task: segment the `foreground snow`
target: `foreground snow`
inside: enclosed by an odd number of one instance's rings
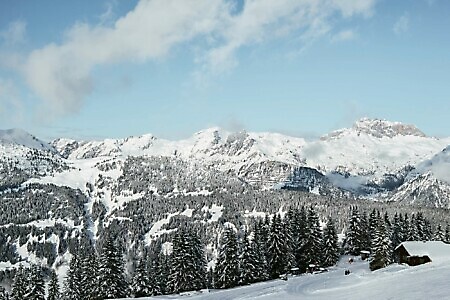
[[[396,264],[384,269],[373,272],[369,271],[368,262],[356,261],[350,265],[344,259],[338,266],[325,273],[313,275],[309,274],[291,278],[287,281],[276,280],[228,290],[217,290],[189,295],[183,295],[163,296],[138,299],[176,299],[197,300],[218,299],[222,300],[241,299],[256,299],[260,300],[279,299],[287,300],[294,299],[340,299],[344,300],[353,299],[437,299],[450,299],[450,286],[447,281],[450,276],[450,262],[438,264],[433,263],[412,267]],[[343,275],[346,268],[351,270],[351,274],[347,276]]]

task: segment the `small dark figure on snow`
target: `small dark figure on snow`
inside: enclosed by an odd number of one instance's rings
[[[350,270],[346,269],[345,271],[345,275],[348,275],[352,272]]]

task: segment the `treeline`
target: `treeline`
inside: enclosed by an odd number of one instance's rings
[[[263,218],[253,218],[248,224],[237,227],[232,223],[224,222],[220,236],[220,241],[217,247],[217,257],[208,263],[206,259],[206,247],[194,223],[181,224],[172,240],[171,247],[166,245],[155,248],[140,246],[138,258],[125,258],[122,245],[115,235],[109,234],[102,243],[101,249],[97,252],[92,245],[87,244],[79,245],[77,252],[72,255],[67,275],[60,290],[56,274],[52,271],[46,299],[65,299],[69,300],[86,299],[96,300],[129,297],[140,297],[179,293],[207,288],[224,289],[279,278],[291,273],[299,274],[314,271],[336,265],[342,254],[360,255],[361,251],[370,252],[370,268],[374,270],[386,266],[394,261],[393,251],[397,245],[406,240],[435,240],[450,241],[450,228],[448,224],[445,229],[439,224],[433,229],[430,222],[420,211],[411,215],[398,213],[392,217],[375,209],[370,212],[361,211],[355,206],[351,208],[346,227],[346,237],[342,244],[338,242],[338,237],[333,219],[328,217],[325,224],[320,220],[313,206],[297,208],[291,208],[284,216],[277,214]],[[30,269],[19,268],[14,276],[10,299],[5,291],[0,289],[0,300],[7,299],[18,300],[45,299],[45,291],[44,278],[41,270],[35,266]]]
[[[450,226],[447,222],[445,229],[439,224],[433,228],[431,221],[424,216],[422,212],[414,213],[410,215],[396,212],[392,219],[386,211],[383,216],[379,210],[374,209],[368,214],[364,211],[360,212],[357,206],[351,208],[346,237],[344,244],[344,253],[352,255],[358,255],[363,251],[370,251],[371,255],[370,266],[371,271],[382,268],[390,264],[395,261],[394,252],[396,247],[405,241],[428,241],[432,240],[450,243]]]

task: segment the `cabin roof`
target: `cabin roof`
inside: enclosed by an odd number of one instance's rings
[[[408,241],[402,243],[396,247],[396,250],[403,246],[410,256],[418,256],[420,257],[427,256],[433,261],[450,260],[450,244],[443,243],[442,241]]]

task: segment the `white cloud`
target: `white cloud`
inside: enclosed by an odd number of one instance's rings
[[[105,8],[106,8],[104,12],[99,16],[99,19],[101,24],[105,24],[111,22],[114,18],[115,16],[114,9],[117,5],[117,2],[115,1],[110,1],[106,3]]]
[[[410,20],[409,19],[409,14],[407,13],[405,13],[397,20],[393,27],[393,30],[395,34],[400,35],[408,31],[409,29]]]
[[[339,42],[352,40],[356,38],[357,36],[356,32],[354,30],[348,29],[347,30],[343,30],[332,36],[331,41],[333,43]]]
[[[303,42],[317,38],[329,32],[336,16],[347,18],[355,15],[370,16],[373,12],[375,0],[363,0],[359,1],[339,0],[247,0],[241,12],[235,13],[231,0],[141,0],[134,9],[110,26],[103,24],[91,25],[83,23],[76,24],[66,33],[64,42],[60,44],[50,44],[29,54],[21,69],[28,84],[36,95],[44,101],[54,114],[59,115],[76,111],[80,108],[83,99],[93,91],[95,83],[91,75],[93,69],[98,66],[122,62],[132,62],[139,63],[163,58],[173,47],[191,41],[200,41],[204,48],[199,51],[200,73],[217,73],[232,69],[239,63],[235,55],[236,51],[243,47],[294,34]],[[106,10],[105,16],[110,17],[112,10]]]
[[[0,126],[11,126],[11,124],[19,124],[23,118],[22,114],[23,108],[23,104],[20,98],[18,90],[13,81],[0,78]]]
[[[25,41],[26,27],[27,24],[23,21],[17,20],[18,21],[11,22],[6,29],[0,31],[0,38],[4,40],[4,42],[8,45],[14,45],[22,43]]]

